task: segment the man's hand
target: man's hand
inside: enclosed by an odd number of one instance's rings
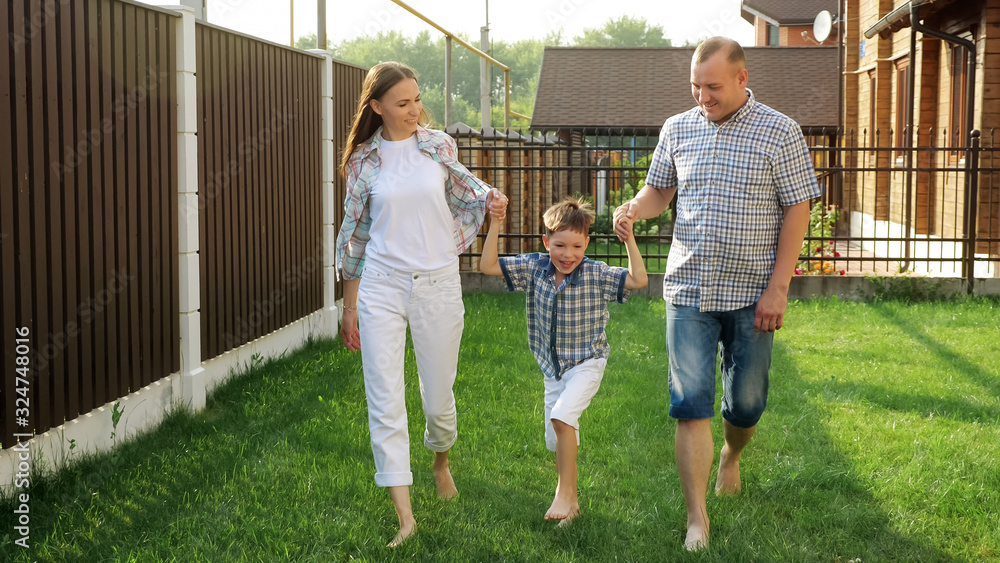
[[[629,201],[616,208],[613,215],[614,219],[614,230],[620,241],[624,242],[628,239],[632,232],[632,228],[638,213],[638,206],[631,201]]]
[[[769,286],[765,291],[757,303],[755,310],[754,331],[758,333],[763,332],[773,332],[782,328],[784,315],[787,307],[787,293],[773,288]]]

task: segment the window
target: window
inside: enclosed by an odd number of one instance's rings
[[[780,42],[779,35],[779,27],[776,25],[767,22],[766,27],[766,44],[769,46],[779,46]]]
[[[895,146],[901,149],[907,146],[907,136],[912,139],[912,132],[906,130],[906,118],[907,108],[909,100],[908,96],[909,82],[909,55],[897,60],[895,67],[896,69],[896,104],[895,127]],[[898,149],[895,153],[895,158],[899,161],[905,160],[905,151]]]
[[[876,110],[877,76],[875,69],[868,72],[869,80],[869,117],[868,140],[868,144],[870,148],[874,148],[876,144],[876,131],[877,127]],[[875,161],[875,152],[870,150],[869,155],[870,160]]]
[[[968,55],[965,49],[959,46],[951,46],[950,70],[949,107],[949,146],[955,148],[964,148],[967,144],[965,127],[967,92]],[[964,159],[964,151],[954,151],[949,158],[949,162],[953,164]]]

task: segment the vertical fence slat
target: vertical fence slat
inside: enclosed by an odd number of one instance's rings
[[[30,181],[27,187],[31,195],[31,211],[23,217],[30,218],[33,237],[23,239],[31,242],[29,255],[32,265],[31,290],[24,295],[30,295],[32,304],[33,340],[36,354],[40,354],[34,371],[32,409],[33,421],[46,421],[51,415],[51,363],[46,360],[44,352],[37,347],[45,345],[51,332],[49,299],[46,290],[53,282],[50,276],[48,252],[50,243],[49,228],[46,219],[48,210],[45,199],[52,187],[47,185],[46,136],[46,103],[43,87],[45,83],[43,41],[37,39],[37,34],[25,50],[28,60],[30,82],[28,96],[32,125],[27,137],[32,148],[30,155],[31,168]],[[38,21],[42,15],[41,1],[33,0],[29,4],[28,21]]]
[[[15,262],[15,241],[17,236],[14,212],[16,208],[15,191],[17,170],[15,169],[13,139],[17,138],[12,117],[16,101],[12,94],[9,80],[0,80],[0,266],[0,329],[5,337],[0,345],[4,367],[13,368],[16,349],[15,330],[19,327],[15,304],[20,296],[16,281]],[[13,443],[13,435],[16,431],[15,412],[8,399],[3,407],[4,416],[0,420],[0,441],[5,448]],[[0,11],[0,33],[17,41],[18,37],[11,26],[7,7]],[[4,377],[3,397],[14,397],[17,382],[15,374]],[[10,56],[0,57],[0,76],[11,77]],[[10,45],[13,55],[20,48]]]
[[[262,231],[260,221],[262,215],[261,196],[262,187],[260,149],[259,144],[262,140],[259,124],[259,116],[262,106],[260,102],[260,44],[252,42],[248,44],[247,57],[248,68],[245,74],[249,82],[245,86],[248,104],[248,110],[246,115],[248,135],[248,190],[249,236],[250,272],[249,276],[250,287],[251,311],[257,311],[262,305],[263,294],[262,289],[263,262],[262,257]],[[262,330],[264,320],[258,312],[256,331]]]
[[[164,244],[163,234],[166,230],[162,220],[162,214],[165,209],[164,198],[171,188],[164,179],[161,164],[161,154],[169,149],[162,139],[164,128],[163,101],[163,68],[162,58],[165,47],[164,37],[168,27],[166,16],[150,12],[147,16],[146,34],[148,59],[147,81],[151,92],[149,102],[149,145],[152,149],[149,155],[149,176],[150,180],[149,215],[150,234],[149,281],[152,291],[150,302],[150,315],[147,321],[151,341],[149,364],[157,373],[170,372],[169,367],[164,365],[164,341],[167,336],[164,330],[165,312],[163,305],[164,287],[172,285],[171,280],[165,280],[162,265],[163,255],[169,245]]]
[[[132,190],[137,191],[135,223],[136,236],[133,251],[138,253],[136,267],[137,278],[129,286],[135,288],[138,304],[136,329],[139,357],[136,363],[138,369],[133,379],[135,391],[152,382],[152,328],[153,318],[150,299],[143,294],[155,287],[151,274],[151,255],[153,251],[150,208],[153,185],[151,181],[149,108],[148,78],[151,68],[148,49],[149,36],[146,10],[135,10],[135,27],[136,79],[134,83],[135,114],[137,119],[137,134],[136,141],[138,166],[137,181]]]
[[[244,125],[246,89],[245,84],[246,70],[244,56],[245,38],[235,37],[233,73],[236,97],[236,104],[234,120],[235,133],[234,158],[238,164],[236,175],[233,183],[237,198],[236,238],[238,268],[237,273],[239,314],[236,325],[237,345],[242,345],[253,332],[250,313],[250,304],[248,288],[248,260],[247,243],[249,234],[247,216],[248,212],[247,201],[247,163],[244,154],[246,134]]]
[[[87,99],[88,95],[87,50],[85,31],[86,22],[83,3],[76,3],[66,8],[72,41],[68,41],[73,70],[74,111],[75,121],[71,122],[71,128],[75,134],[79,165],[76,171],[76,186],[69,197],[73,204],[67,214],[76,218],[76,228],[72,231],[76,253],[73,267],[77,272],[77,301],[67,308],[72,312],[71,321],[78,329],[78,335],[75,341],[79,352],[72,357],[78,358],[77,368],[70,373],[68,389],[68,407],[67,418],[74,418],[92,403],[93,367],[93,354],[91,346],[92,330],[91,319],[83,317],[82,312],[90,293],[91,264],[90,250],[92,246],[91,235],[94,228],[89,205],[89,168],[92,152],[88,137],[89,125]]]
[[[79,163],[83,157],[78,150],[78,130],[75,124],[79,81],[75,80],[76,67],[74,63],[72,6],[68,4],[57,8],[58,21],[50,23],[56,30],[59,55],[58,84],[61,119],[62,156],[66,172],[62,173],[60,211],[63,224],[63,272],[62,279],[64,302],[61,321],[56,326],[59,331],[56,335],[64,337],[65,347],[60,353],[64,358],[57,377],[63,380],[56,383],[60,388],[57,404],[56,421],[72,419],[79,413],[77,408],[80,367],[79,325],[76,313],[79,300],[79,278],[82,274],[79,267],[78,250],[82,234],[77,227],[80,210],[76,195],[82,191]],[[50,172],[57,176],[57,169],[50,163]]]

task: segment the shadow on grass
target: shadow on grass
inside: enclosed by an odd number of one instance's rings
[[[733,498],[709,499],[709,510],[713,530],[710,551],[726,561],[754,561],[771,559],[813,561],[953,561],[952,557],[915,537],[908,537],[893,529],[891,516],[869,492],[862,476],[856,474],[849,459],[839,452],[824,423],[828,415],[808,398],[807,393],[814,384],[802,377],[787,348],[779,339],[774,346],[769,405],[753,440],[743,455],[743,495]],[[717,435],[717,448],[722,439]]]
[[[900,318],[898,314],[889,306],[873,304],[871,307],[873,311],[878,312],[882,317],[891,322],[912,339],[918,342],[948,365],[952,366],[958,372],[969,378],[982,387],[993,397],[1000,396],[1000,378],[983,370],[981,366],[973,362],[947,345],[929,336],[911,323]],[[992,418],[996,418],[995,412]]]

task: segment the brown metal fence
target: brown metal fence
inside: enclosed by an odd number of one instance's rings
[[[321,88],[322,58],[258,40],[199,22],[196,34],[198,89],[201,318],[203,360],[210,359],[322,308],[321,145]]]
[[[977,131],[962,147],[933,131],[918,132],[913,148],[899,147],[890,134],[877,136],[874,146],[867,146],[868,135],[841,134],[833,128],[804,130],[823,195],[814,203],[814,218],[800,262],[801,274],[860,274],[889,275],[915,273],[967,279],[1000,275],[1000,161],[993,131],[981,137]],[[501,252],[509,254],[539,250],[541,243],[540,215],[549,204],[566,195],[582,194],[593,199],[598,211],[587,256],[622,264],[627,256],[610,229],[610,213],[642,186],[658,132],[645,130],[558,131],[479,132],[463,130],[456,135],[461,160],[481,178],[507,193],[512,203],[501,236]],[[668,211],[659,217],[637,225],[637,240],[650,272],[664,272],[672,231],[672,213]],[[481,243],[485,236],[463,256],[463,269],[475,271]]]
[[[139,5],[105,0],[43,2],[11,0],[0,9],[0,30],[9,40],[6,56],[0,56],[0,285],[2,296],[3,397],[0,401],[0,436],[5,447],[13,443],[13,433],[42,432],[179,370],[177,267],[176,103],[174,77],[175,14]]]

